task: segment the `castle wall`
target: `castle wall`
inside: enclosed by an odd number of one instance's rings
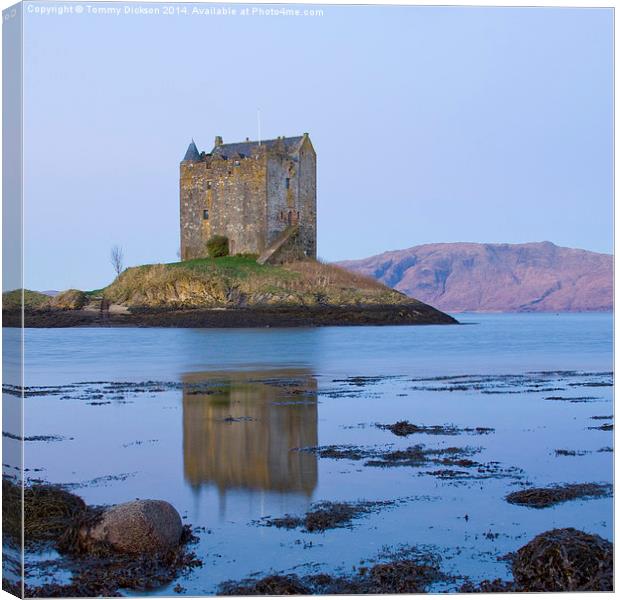
[[[203,210],[206,206],[205,181],[206,162],[182,162],[180,170],[180,214],[181,236],[181,258],[185,260],[202,256],[206,254],[203,236]]]
[[[275,151],[269,153],[267,164],[267,194],[268,198],[267,209],[267,245],[272,244],[289,225],[296,225],[299,220],[297,163],[291,156]]]
[[[261,155],[257,158],[228,158],[227,160],[216,157],[194,162],[181,163],[181,252],[183,260],[197,257],[206,256],[206,242],[214,235],[223,235],[229,238],[231,254],[248,253],[260,254],[265,246],[266,178],[265,157]],[[204,218],[204,210],[208,210],[208,219]]]
[[[231,157],[226,160],[214,157],[206,171],[212,188],[206,191],[209,220],[205,223],[203,236],[205,243],[211,235],[223,235],[229,238],[231,254],[249,253],[260,254],[265,248],[266,179],[265,158],[261,154],[259,157],[237,158]]]
[[[317,199],[316,180],[316,155],[308,139],[306,139],[303,143],[299,153],[298,185],[299,185],[298,197],[299,217],[300,228],[299,235],[300,244],[305,255],[311,258],[316,258],[317,248],[317,232],[316,228],[317,218],[316,197]]]
[[[231,254],[251,253],[260,254],[270,245],[274,243],[289,226],[299,225],[299,233],[295,238],[300,247],[297,255],[316,258],[316,155],[306,135],[297,154],[291,154],[280,139],[267,146],[254,146],[251,156],[232,155],[225,158],[217,153],[199,156],[194,147],[195,154],[181,163],[180,192],[181,234],[181,255],[183,260],[206,256],[206,242],[214,235],[228,236]]]
[[[299,234],[297,238],[301,246],[301,254],[316,259],[316,156],[310,142],[305,140],[298,155],[294,157],[274,150],[270,152],[267,164],[267,192],[268,196],[267,215],[267,236],[268,244],[272,244],[289,225],[299,225]]]

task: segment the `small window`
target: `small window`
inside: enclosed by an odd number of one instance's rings
[[[203,220],[208,220],[209,218],[209,213],[208,209],[204,209],[203,212]]]
[[[237,159],[234,163],[235,166],[240,166],[240,161],[238,160]]]
[[[211,189],[212,187],[211,181],[207,181],[207,189]]]
[[[288,189],[290,188],[290,178],[286,178],[285,183],[285,188]]]

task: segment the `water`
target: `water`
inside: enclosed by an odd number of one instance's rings
[[[591,314],[571,314],[459,315],[459,320],[468,326],[368,327],[334,328],[221,330],[213,329],[33,329],[25,331],[27,385],[46,385],[101,378],[124,380],[151,378],[179,378],[183,373],[207,370],[238,370],[305,366],[321,376],[367,373],[425,375],[466,373],[475,370],[482,372],[515,372],[540,369],[612,369],[612,315],[603,313]]]
[[[612,453],[598,451],[612,445],[614,432],[588,429],[613,420],[591,420],[593,416],[612,416],[612,371],[612,316],[608,314],[533,315],[460,315],[461,326],[229,330],[108,329],[26,330],[26,386],[59,386],[94,381],[47,395],[28,397],[25,403],[25,436],[62,436],[63,441],[25,442],[26,475],[57,483],[71,483],[89,504],[116,503],[138,497],[168,499],[193,527],[204,527],[197,550],[205,565],[179,580],[189,595],[212,594],[222,581],[268,572],[352,572],[353,566],[377,556],[384,546],[425,546],[442,556],[444,571],[478,580],[509,576],[507,565],[496,558],[521,546],[542,530],[571,526],[612,539],[612,499],[575,500],[542,511],[506,503],[505,494],[525,486],[570,482],[612,482]],[[456,478],[441,479],[437,472],[462,468],[442,465],[367,467],[364,460],[329,459],[291,448],[350,444],[380,452],[421,444],[429,448],[462,447],[478,465],[494,465],[491,477]],[[396,503],[355,519],[350,527],[318,533],[279,529],[258,524],[262,518],[304,513],[316,501],[392,500]],[[494,428],[493,433],[449,435],[416,434],[404,439],[376,426],[406,419],[415,424]],[[556,456],[556,449],[578,450],[582,455]],[[171,386],[133,385],[148,380],[176,384]],[[174,583],[155,592],[169,594]],[[211,386],[207,395],[199,385]],[[469,376],[445,380],[432,378]]]

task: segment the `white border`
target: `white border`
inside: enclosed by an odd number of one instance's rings
[[[614,8],[614,185],[613,189],[615,198],[615,175],[618,171],[618,155],[616,151],[617,129],[615,117],[618,107],[618,97],[616,93],[615,67],[618,63],[618,48],[615,42],[615,34],[617,22],[617,2],[601,1],[595,0],[591,2],[584,0],[580,2],[565,0],[547,0],[543,2],[534,2],[530,0],[514,0],[507,2],[484,0],[479,0],[475,2],[430,0],[415,2],[404,0],[393,2],[386,0],[376,0],[372,2],[363,2],[352,0],[344,0],[334,1],[324,0],[317,2],[305,0],[288,0],[285,4],[340,5],[371,5],[442,6],[519,7],[594,8]],[[247,4],[249,0],[225,0],[225,2],[191,2],[209,4]],[[614,373],[618,372],[618,355],[616,351],[616,339],[614,326]],[[483,594],[484,599],[493,599],[506,598],[505,594]],[[0,0],[0,11],[16,3],[8,0]],[[267,0],[251,0],[251,4],[283,4],[283,2],[271,2]],[[566,598],[566,594],[547,593],[544,598]],[[620,295],[614,284],[614,306],[617,306]],[[15,598],[9,594],[0,590],[0,600]],[[614,482],[618,480],[618,463],[614,460]],[[618,280],[618,265],[614,260],[614,282]],[[618,214],[615,210],[614,200],[614,233],[618,224]],[[614,540],[616,531],[615,510],[617,498],[614,498]],[[336,600],[347,598],[358,598],[354,596],[330,596]],[[617,565],[618,555],[614,549],[614,564]],[[614,234],[614,256],[617,252],[616,239]],[[187,596],[178,595],[170,598],[178,600]],[[63,0],[68,4],[72,2],[77,3],[81,0]],[[127,0],[107,0],[105,1],[122,3]],[[598,596],[609,596],[613,593],[597,593]],[[384,598],[381,596],[365,596],[365,598]],[[131,0],[135,2],[152,3],[144,0]],[[616,446],[616,436],[614,430],[614,450]],[[0,245],[0,266],[2,249]],[[0,97],[0,115],[2,106]],[[0,337],[0,352],[2,342]],[[452,594],[443,596],[449,598]]]

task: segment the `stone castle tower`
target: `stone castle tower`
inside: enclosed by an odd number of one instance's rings
[[[258,254],[260,262],[281,262],[305,257],[316,258],[316,155],[308,134],[296,137],[281,137],[271,140],[224,144],[221,137],[216,137],[214,147],[210,153],[200,153],[192,140],[180,166],[180,211],[181,255],[183,260],[206,256],[206,243],[214,234],[228,237],[231,254]]]

